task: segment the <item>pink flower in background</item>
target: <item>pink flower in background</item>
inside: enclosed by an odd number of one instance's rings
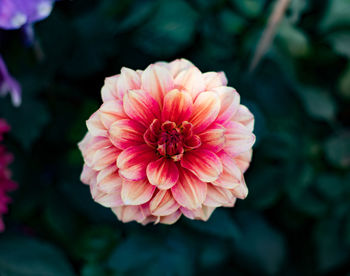
[[[217,206],[233,207],[237,198],[244,199],[248,192],[243,175],[250,163],[255,136],[253,135],[254,117],[245,106],[240,104],[240,95],[232,88],[227,86],[227,80],[223,72],[211,72],[203,73],[189,61],[182,59],[168,63],[162,62],[150,65],[144,71],[122,68],[120,74],[106,79],[102,91],[103,104],[87,121],[88,133],[79,144],[85,163],[81,178],[82,182],[89,184],[94,201],[111,208],[121,221],[126,222],[134,220],[143,224],[151,222],[171,224],[177,221],[182,214],[191,219],[207,220]]]
[[[4,224],[2,219],[2,215],[8,212],[7,206],[10,202],[12,200],[8,197],[7,192],[14,190],[17,186],[10,178],[11,174],[7,166],[12,162],[13,158],[11,154],[7,152],[5,147],[0,144],[0,232],[4,230]],[[8,125],[4,120],[0,119],[0,143],[3,138],[3,134],[9,131],[10,127]]]

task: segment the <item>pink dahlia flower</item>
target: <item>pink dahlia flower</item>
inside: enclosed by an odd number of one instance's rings
[[[17,185],[10,179],[11,174],[8,168],[7,169],[8,164],[12,162],[13,158],[11,154],[7,152],[4,146],[0,144],[0,232],[4,231],[4,224],[2,220],[2,215],[8,212],[7,204],[12,200],[7,196],[7,192],[15,189]],[[0,119],[0,142],[2,141],[4,133],[8,132],[10,128],[4,120]]]
[[[207,220],[215,208],[220,206],[233,207],[237,198],[244,199],[248,192],[243,175],[250,164],[255,137],[253,133],[254,117],[245,106],[240,104],[240,95],[232,88],[227,86],[227,80],[223,72],[211,72],[203,73],[189,61],[182,59],[168,63],[162,62],[150,65],[144,71],[122,68],[120,74],[105,79],[105,84],[102,89],[103,104],[87,121],[88,133],[78,145],[86,162],[80,180],[89,185],[94,200],[103,205],[111,208],[121,221],[126,222],[134,220],[143,224],[151,222],[171,224],[177,221],[182,214],[191,219]]]

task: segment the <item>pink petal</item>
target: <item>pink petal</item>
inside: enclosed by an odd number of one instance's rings
[[[207,189],[207,194],[206,198],[204,202],[205,205],[213,207],[226,206],[231,206],[235,203],[235,199],[232,194],[230,190],[212,185],[213,184],[208,183]]]
[[[182,123],[183,121],[187,121],[190,117],[192,113],[192,99],[190,95],[186,92],[181,92],[175,89],[170,92],[164,97],[164,102],[162,116],[162,121],[170,121],[174,122],[178,125]]]
[[[148,202],[151,198],[153,194],[156,187],[150,184],[147,179],[136,181],[123,180],[121,196],[125,205],[139,205]]]
[[[104,85],[101,91],[102,99],[104,102],[118,99],[117,90],[117,82],[120,75],[119,74],[117,75],[105,78]]]
[[[205,90],[205,86],[204,81],[202,74],[198,68],[194,66],[186,70],[181,71],[176,77],[174,81],[175,83],[175,87],[179,89],[180,90],[186,90],[192,97],[192,99],[195,99],[199,93]]]
[[[254,128],[254,118],[253,114],[249,111],[247,107],[243,105],[239,105],[237,112],[235,114],[232,119],[234,121],[236,121],[242,124],[247,127],[248,130],[252,132]]]
[[[203,205],[203,206],[194,210],[190,210],[186,208],[182,207],[180,209],[185,216],[191,219],[199,219],[205,221],[207,221],[215,209],[215,207],[212,207]]]
[[[218,152],[224,147],[225,141],[225,137],[224,132],[225,134],[225,128],[221,125],[217,123],[214,123],[203,132],[199,134],[200,140],[201,138],[202,147],[214,152]]]
[[[247,170],[250,164],[252,157],[252,149],[248,151],[237,156],[235,156],[235,161],[237,165],[243,173]]]
[[[83,168],[83,170],[80,177],[81,182],[83,182],[85,184],[90,185],[92,183],[96,182],[97,172],[86,165],[84,165]]]
[[[219,158],[220,158],[223,165],[223,171],[221,175],[220,175],[218,179],[212,182],[215,185],[225,188],[232,189],[238,186],[240,183],[243,177],[243,175],[240,169],[233,158],[223,151],[217,154]]]
[[[159,222],[161,223],[170,225],[173,224],[181,217],[182,213],[180,210],[178,210],[173,213],[169,215],[160,217],[160,218]]]
[[[255,142],[255,136],[248,128],[241,124],[237,122],[232,121],[226,124],[226,132],[225,136],[226,140],[224,150],[233,157],[234,157],[245,152],[250,150]]]
[[[152,98],[150,94],[141,90],[130,90],[125,94],[123,102],[125,113],[132,119],[137,121],[141,123],[147,127],[151,124],[153,120],[160,117],[160,111],[158,103]]]
[[[117,92],[118,98],[122,100],[127,91],[140,89],[141,85],[141,81],[140,76],[137,72],[131,69],[124,67],[121,69],[121,73],[118,80],[117,81]]]
[[[147,217],[142,207],[138,205],[134,206],[135,205],[125,205],[127,206],[122,206],[111,209],[117,215],[118,219],[125,223],[128,222],[135,220],[135,221],[140,222],[141,222],[147,218]]]
[[[224,72],[207,72],[203,74],[203,77],[205,85],[205,90],[207,90],[207,91],[220,86],[226,86],[227,84],[227,79]]]
[[[115,122],[119,120],[127,118],[127,116],[124,111],[123,106],[123,104],[121,100],[111,100],[113,101],[108,101],[103,104],[99,109],[100,113],[100,120],[106,129],[109,129],[110,125]]]
[[[177,75],[181,72],[190,68],[195,67],[191,62],[186,59],[182,58],[183,59],[177,59],[169,63],[168,64],[167,66],[170,72],[174,79],[175,79]]]
[[[121,186],[122,180],[117,171],[117,167],[115,163],[112,164],[112,165],[100,171],[97,176],[97,185],[98,189],[106,193],[109,193],[113,191],[117,186]]]
[[[243,199],[245,199],[247,197],[248,193],[248,189],[245,182],[244,177],[242,177],[241,182],[236,187],[231,190],[233,195],[238,198]]]
[[[156,161],[149,163],[146,170],[148,179],[151,184],[157,186],[157,188],[164,190],[169,189],[173,186],[175,185],[178,180],[179,176],[179,173],[176,165],[172,159],[164,158],[165,157],[161,158]]]
[[[107,136],[107,130],[105,126],[102,123],[100,119],[100,111],[96,111],[96,112],[91,115],[91,116],[86,122],[87,127],[89,131],[92,136]]]
[[[178,204],[173,197],[170,191],[171,190],[158,190],[157,194],[154,197],[150,202],[150,212],[155,216],[166,216],[171,214],[178,210],[179,206]]]
[[[85,163],[89,166],[91,167],[93,164],[94,158],[96,154],[96,153],[99,149],[106,148],[112,146],[112,144],[108,138],[107,137],[97,136],[96,137],[92,136],[88,133],[87,134],[82,141],[78,144],[79,148],[81,151],[84,158]]]
[[[119,154],[121,151],[115,147],[114,146],[110,146],[104,148],[98,149],[94,155],[92,162],[92,168],[95,170],[101,170],[115,163],[117,159]]]
[[[214,153],[205,149],[197,149],[185,153],[181,162],[181,166],[189,170],[201,180],[205,182],[211,182],[216,180],[222,172],[223,170],[222,164],[220,158]]]
[[[215,121],[220,110],[220,100],[216,93],[212,92],[202,92],[197,98],[194,103],[192,115],[189,121],[193,124],[193,132],[199,133],[206,129],[207,127]]]
[[[157,159],[157,157],[155,153],[149,146],[145,145],[139,145],[137,146],[132,146],[122,151],[117,160],[117,167],[118,165],[120,175],[127,179],[135,181],[143,179],[146,177],[146,169],[148,164],[153,161]]]
[[[147,91],[159,104],[161,106],[163,102],[163,99],[167,92],[174,88],[174,84],[173,79],[169,71],[165,68],[161,66],[155,65],[150,65],[145,70],[142,75],[142,90]]]
[[[193,174],[189,171],[183,168],[179,168],[179,179],[177,183],[171,188],[172,194],[175,200],[182,206],[186,207],[190,209],[196,209],[200,207],[204,201],[206,196],[207,188],[207,184],[201,181]]]
[[[138,145],[144,143],[143,134],[145,131],[145,127],[136,121],[128,119],[124,119],[116,122],[111,125],[109,130],[109,134],[112,144],[121,149],[125,149],[131,146]]]
[[[239,109],[240,97],[239,95],[234,88],[230,87],[222,86],[223,87],[218,87],[213,89],[212,91],[216,92],[220,99],[221,105],[220,111],[217,117],[216,122],[223,125],[231,119],[237,111]]]
[[[94,200],[103,206],[111,208],[123,205],[123,202],[121,198],[121,184],[120,186],[116,186],[114,190],[108,193],[101,192],[97,192],[95,196],[94,195]]]

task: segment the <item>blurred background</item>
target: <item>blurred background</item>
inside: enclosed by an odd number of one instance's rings
[[[22,86],[22,105],[14,108],[9,95],[0,99],[0,118],[5,118],[12,127],[4,142],[15,158],[11,166],[13,178],[20,187],[10,195],[13,199],[9,212],[5,217],[6,230],[0,234],[0,275],[170,275],[350,275],[350,0],[291,0],[276,29],[274,39],[255,68],[251,70],[251,63],[263,31],[267,26],[276,1],[260,0],[74,0],[56,2],[50,17],[34,25],[35,44],[27,47],[21,30],[0,31],[0,52],[11,73]],[[250,194],[245,201],[239,200],[234,208],[218,208],[207,223],[183,218],[173,226],[157,225],[142,226],[135,223],[121,224],[112,212],[93,201],[88,188],[79,181],[83,163],[77,144],[86,132],[85,120],[101,105],[100,91],[105,77],[117,74],[122,66],[139,69],[159,60],[169,61],[182,57],[189,59],[203,71],[225,71],[230,85],[239,91],[243,103],[249,107],[256,119],[255,133],[257,137],[251,166],[245,175]]]

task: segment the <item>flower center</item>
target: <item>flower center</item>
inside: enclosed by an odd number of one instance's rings
[[[144,139],[147,144],[152,147],[157,151],[159,155],[169,158],[171,158],[175,161],[179,161],[182,157],[185,152],[199,147],[201,143],[199,136],[193,134],[192,128],[192,124],[186,121],[182,122],[181,125],[176,125],[176,123],[170,121],[166,121],[162,123],[157,119],[155,119],[147,130],[144,135]]]

